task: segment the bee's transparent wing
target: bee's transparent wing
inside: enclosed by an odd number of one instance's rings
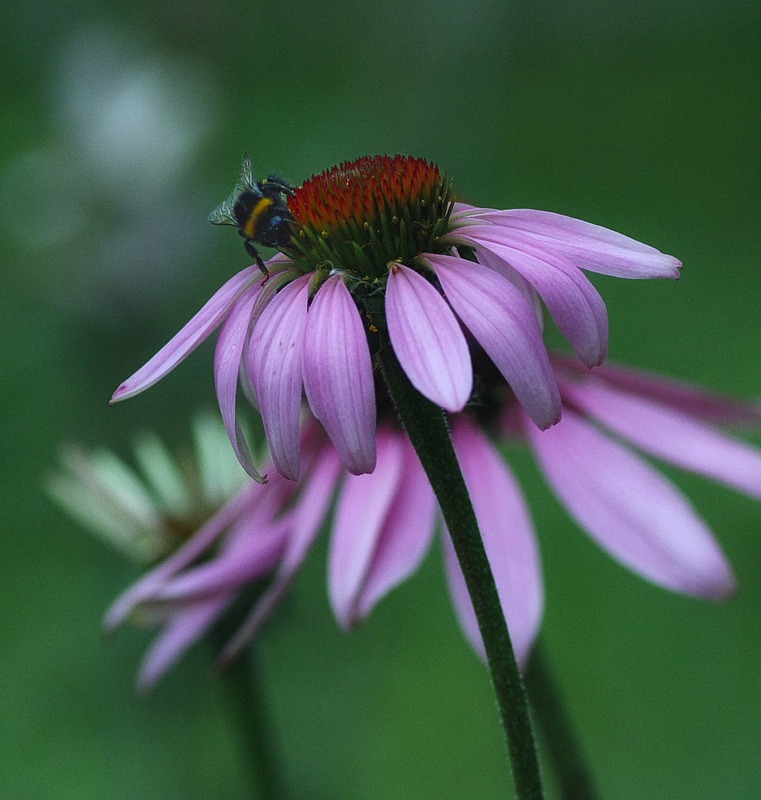
[[[254,176],[251,160],[248,154],[244,152],[243,160],[240,172],[240,176],[236,185],[236,191],[241,192],[246,190],[251,191],[260,192]]]
[[[209,220],[212,224],[237,226],[238,222],[234,214],[234,208],[241,194],[245,192],[251,192],[261,196],[261,191],[255,180],[249,154],[244,154],[239,178],[231,195],[211,212]]]
[[[209,222],[216,225],[238,225],[234,215],[234,207],[238,195],[234,193],[212,211],[209,217]]]

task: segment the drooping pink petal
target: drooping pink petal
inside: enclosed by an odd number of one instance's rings
[[[531,239],[550,253],[566,256],[578,267],[603,274],[626,278],[667,278],[678,279],[682,265],[680,261],[649,246],[606,228],[555,213],[523,209],[502,211],[488,211],[481,215],[467,217],[467,222],[472,223],[477,219],[502,227],[515,234],[515,241]]]
[[[374,468],[376,455],[375,440],[376,411],[372,364],[366,333],[354,301],[341,276],[333,275],[321,286],[312,301],[306,323],[303,359],[303,378],[309,404],[316,417],[320,420],[336,448],[345,467],[354,474],[370,472]]]
[[[526,424],[526,430],[546,478],[571,515],[609,553],[636,572],[655,583],[682,593],[713,599],[724,599],[736,588],[731,568],[707,527],[684,496],[664,477],[637,456],[600,432],[570,409],[565,408],[562,424],[542,434]]]
[[[615,433],[627,439],[643,450],[679,466],[707,476],[757,498],[761,498],[761,451],[722,433],[690,416],[651,400],[615,390],[601,382],[593,380],[582,382],[563,381],[560,385],[562,395]]]
[[[631,251],[655,254],[660,253],[657,249],[611,229],[558,213],[531,209],[515,209],[501,210],[485,209],[477,216],[483,216],[485,220],[506,227],[531,233],[543,235],[565,241],[590,242],[599,242]]]
[[[291,531],[281,563],[281,571],[293,573],[299,568],[319,531],[332,501],[341,469],[340,461],[331,447],[327,446],[320,451],[309,477],[308,484],[304,486],[285,518]]]
[[[650,399],[701,419],[707,422],[756,426],[761,424],[761,401],[746,402],[702,389],[685,382],[618,365],[605,364],[595,370],[595,378],[603,380],[615,388]],[[553,356],[553,361],[566,366],[572,366],[562,356]]]
[[[483,265],[450,256],[426,254],[423,258],[434,268],[447,298],[456,312],[498,368],[529,415],[540,428],[546,428],[558,422],[561,412],[560,397],[536,316],[523,295],[511,282]]]
[[[275,273],[271,273],[269,278],[263,282],[262,286],[251,312],[251,319],[249,327],[249,336],[245,338],[239,372],[239,380],[241,388],[247,400],[255,409],[259,410],[259,403],[250,373],[250,357],[251,333],[257,321],[272,298],[282,287],[293,279],[294,275],[292,270],[285,270]],[[277,253],[275,257],[266,263],[272,268],[276,258],[282,254]]]
[[[253,408],[259,411],[260,407],[251,376],[250,367],[250,337],[244,344],[244,349],[239,372],[239,380],[241,389],[246,399]]]
[[[361,592],[386,520],[397,495],[404,466],[404,454],[399,437],[382,433],[379,437],[377,463],[373,473],[359,476],[349,475],[340,493],[330,546],[328,577],[330,602],[339,625],[349,629],[360,617],[358,605]]]
[[[222,595],[197,603],[188,610],[177,615],[164,629],[153,643],[142,662],[137,681],[137,687],[140,692],[146,692],[153,688],[158,681],[179,659],[209,628],[224,611],[232,600],[233,595]]]
[[[540,329],[544,331],[544,310],[540,296],[531,284],[511,266],[485,248],[481,248],[478,255],[478,259],[480,263],[496,271],[516,286],[527,300],[533,309],[539,323]]]
[[[216,513],[181,547],[147,574],[133,584],[114,601],[106,613],[103,624],[105,631],[111,631],[127,618],[137,604],[149,599],[170,577],[191,564],[204,554],[207,550],[241,514],[257,507],[259,499],[267,496],[267,492],[262,493],[261,487],[254,483],[245,487],[231,500]]]
[[[300,435],[299,430],[302,390],[302,371],[301,364],[307,313],[309,275],[305,275],[285,286],[267,305],[254,328],[249,349],[249,370],[260,406],[260,410],[273,462],[280,473],[291,480],[298,479],[300,458]]]
[[[465,406],[471,394],[473,379],[471,359],[466,341],[458,322],[445,300],[429,281],[413,270],[400,264],[390,270],[385,299],[386,318],[390,340],[400,364],[415,388],[431,401],[451,412],[458,412]]]
[[[262,277],[258,268],[252,266],[241,271],[221,287],[189,322],[141,368],[119,386],[109,402],[114,403],[135,396],[156,383],[172,370],[201,344],[222,322],[240,295],[250,286]]]
[[[364,579],[364,583],[356,601],[356,612],[359,620],[368,616],[378,601],[392,589],[416,571],[430,546],[434,531],[436,501],[431,487],[414,450],[406,439],[402,439],[404,465],[395,498],[375,544],[375,549]]]
[[[244,531],[234,535],[233,543],[221,553],[208,561],[184,571],[174,578],[170,578],[164,586],[156,592],[150,602],[163,602],[196,600],[226,592],[231,592],[269,573],[275,566],[282,553],[285,542],[284,526],[276,524],[253,527],[246,521]]]
[[[221,328],[215,351],[214,370],[216,392],[222,417],[227,433],[239,462],[250,476],[259,483],[264,483],[265,479],[260,474],[255,467],[252,453],[241,428],[237,421],[236,406],[238,380],[242,358],[251,323],[252,312],[260,291],[260,286],[255,286],[242,294],[231,310],[227,319]]]
[[[543,588],[539,555],[528,509],[517,484],[507,466],[493,447],[471,422],[463,418],[457,421],[453,433],[453,441],[475,512],[510,634],[517,660],[521,666],[525,664],[539,629],[543,607]],[[470,597],[449,534],[445,531],[444,541],[447,573],[454,604],[464,631],[475,650],[485,659],[485,651]]]
[[[464,235],[474,244],[479,255],[485,249],[517,271],[538,291],[563,334],[585,364],[590,367],[600,364],[607,357],[608,339],[608,318],[604,302],[595,288],[578,268],[562,255],[548,253],[529,241],[519,245],[509,244],[510,239],[496,226],[483,225],[467,228]],[[491,262],[487,266],[499,268]]]
[[[220,654],[219,662],[222,666],[233,659],[258,631],[279,603],[299,570],[320,529],[333,495],[340,470],[340,463],[334,452],[325,447],[319,454],[313,470],[303,481],[303,490],[291,510],[283,521],[289,532],[278,570],[273,580]]]

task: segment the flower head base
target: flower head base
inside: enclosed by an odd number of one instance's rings
[[[303,259],[314,268],[339,268],[362,278],[385,277],[388,262],[410,261],[420,253],[442,251],[437,242],[446,232],[454,205],[449,184],[436,165],[421,158],[397,155],[393,156],[368,156],[330,168],[304,182],[288,200],[289,209],[300,229],[294,243],[296,261]]]

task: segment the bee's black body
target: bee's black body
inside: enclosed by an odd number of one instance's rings
[[[234,225],[243,239],[246,251],[252,256],[264,274],[269,274],[255,246],[259,244],[267,247],[278,248],[285,246],[290,241],[293,218],[283,196],[293,193],[293,185],[275,175],[271,175],[265,180],[259,182],[255,181],[249,157],[245,155],[240,178],[231,196],[214,210],[210,216],[210,221],[214,224],[223,224]]]

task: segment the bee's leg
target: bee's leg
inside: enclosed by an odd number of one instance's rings
[[[258,267],[265,277],[265,282],[269,277],[269,273],[267,268],[260,256],[256,248],[250,240],[244,238],[244,246],[248,254],[253,257]]]

